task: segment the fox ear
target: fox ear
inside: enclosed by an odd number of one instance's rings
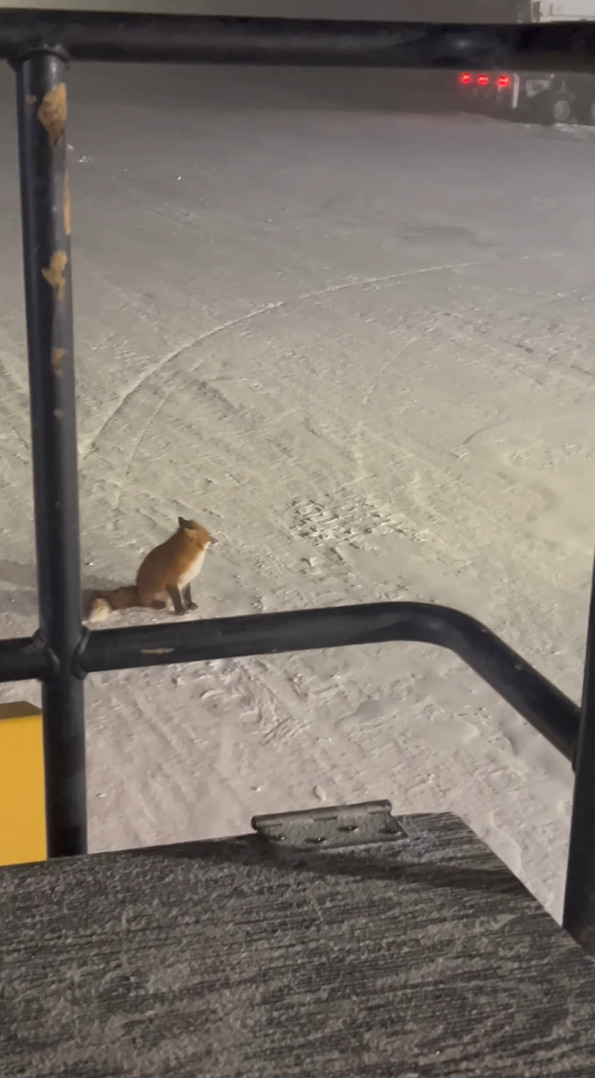
[[[183,518],[182,517],[178,517],[178,524],[180,528],[184,528],[187,527],[188,522]]]

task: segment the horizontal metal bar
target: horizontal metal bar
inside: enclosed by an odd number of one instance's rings
[[[0,640],[0,684],[6,682],[34,679],[43,680],[55,671],[55,665],[52,661],[50,653],[45,648],[41,638],[37,637],[19,638],[8,640]]]
[[[571,761],[579,729],[579,710],[577,706],[486,627],[468,615],[453,609],[424,603],[395,602],[370,604],[188,622],[164,622],[158,625],[95,631],[87,635],[76,658],[80,675],[92,672],[233,657],[399,641],[413,641],[445,647],[455,653]]]
[[[221,17],[5,9],[0,12],[0,58],[14,59],[38,44],[63,47],[75,61],[183,62],[412,68],[454,68],[589,72],[595,70],[595,24],[587,22],[536,24],[455,24]]]

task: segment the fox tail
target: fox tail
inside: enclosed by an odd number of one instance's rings
[[[137,585],[119,587],[111,591],[95,592],[91,597],[89,605],[88,621],[92,623],[106,620],[112,611],[122,610],[141,606]]]

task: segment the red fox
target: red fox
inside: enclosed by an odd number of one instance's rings
[[[138,571],[135,585],[122,587],[107,592],[95,592],[90,599],[88,621],[93,622],[105,620],[111,611],[139,607],[165,609],[170,599],[176,614],[181,615],[198,607],[192,600],[191,584],[201,570],[206,550],[215,540],[204,527],[196,522],[178,517],[178,530],[172,536],[149,552],[144,559]]]

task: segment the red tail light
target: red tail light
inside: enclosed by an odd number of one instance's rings
[[[497,80],[497,84],[499,88],[507,88],[510,86],[511,80],[508,75],[500,75]]]
[[[477,78],[477,85],[482,86],[488,85],[489,81],[489,78],[487,74],[480,74]]]
[[[459,82],[464,85],[471,83],[471,74],[467,72],[464,72],[459,75]]]

